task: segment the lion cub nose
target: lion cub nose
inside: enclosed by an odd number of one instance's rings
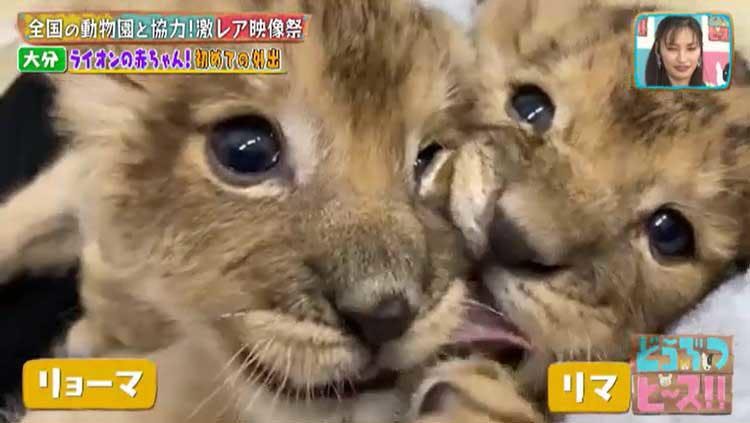
[[[548,276],[566,268],[565,264],[560,262],[558,257],[545,257],[540,250],[536,249],[529,240],[527,234],[513,222],[500,214],[494,218],[489,229],[489,242],[490,258],[496,263],[509,269],[521,270],[537,276]]]
[[[405,333],[415,318],[415,314],[405,297],[401,296],[392,296],[382,300],[374,307],[367,311],[343,308],[338,308],[338,312],[349,330],[364,342],[372,349],[377,349],[387,342],[400,337]]]
[[[494,259],[502,265],[513,266],[521,265],[532,261],[538,256],[538,252],[533,248],[527,240],[526,235],[515,223],[508,219],[499,212],[491,222],[488,237],[490,253]]]

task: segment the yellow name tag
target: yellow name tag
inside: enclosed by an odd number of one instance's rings
[[[137,359],[41,359],[25,362],[23,369],[22,391],[24,404],[27,409],[59,409],[140,410],[152,408],[155,404],[157,388],[157,376],[156,365],[149,360]]]
[[[631,371],[628,363],[620,362],[563,362],[551,364],[548,368],[548,407],[551,412],[560,413],[623,413],[628,411],[630,407],[631,383]]]

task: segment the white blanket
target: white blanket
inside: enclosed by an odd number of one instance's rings
[[[692,311],[683,317],[669,332],[676,334],[714,334],[734,336],[734,366],[732,408],[732,415],[714,416],[667,415],[655,416],[635,416],[631,414],[611,415],[570,415],[565,418],[564,423],[600,423],[604,420],[608,423],[642,422],[653,423],[691,423],[695,422],[750,423],[750,273],[736,277],[726,282],[712,293]]]
[[[476,0],[420,0],[420,3],[443,11],[450,16],[462,26],[469,29],[473,20],[473,13],[476,6]]]

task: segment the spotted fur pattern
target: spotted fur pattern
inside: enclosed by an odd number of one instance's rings
[[[305,12],[311,15],[308,39],[299,45],[280,45],[290,73],[280,76],[57,75],[57,126],[71,142],[59,163],[24,190],[27,202],[3,204],[0,213],[12,217],[17,210],[32,211],[28,224],[0,234],[0,245],[9,249],[6,269],[28,265],[31,249],[50,252],[63,239],[80,251],[85,318],[70,332],[67,351],[81,355],[110,356],[139,354],[158,362],[162,382],[156,408],[146,413],[31,412],[23,422],[101,421],[182,422],[195,410],[194,421],[266,421],[385,422],[394,420],[405,407],[409,376],[431,360],[459,323],[464,305],[467,267],[459,231],[427,203],[433,182],[443,175],[430,169],[418,178],[413,165],[419,150],[436,139],[455,148],[468,139],[459,125],[471,102],[463,81],[474,54],[463,34],[443,16],[409,1],[353,0],[282,0],[276,1],[226,0],[211,3],[212,11],[260,10]],[[207,156],[206,140],[213,125],[232,116],[259,113],[280,128],[283,156],[280,169],[250,184],[237,185],[224,178]],[[333,305],[366,311],[393,294],[405,298],[416,317],[405,334],[373,351],[349,333]],[[312,386],[328,385],[334,391],[353,381],[370,378],[386,368],[402,372],[403,380],[393,388],[342,399],[315,396]],[[205,10],[206,2],[185,0],[158,4],[158,10]],[[117,7],[130,10],[154,10],[152,2],[127,1]],[[92,1],[82,1],[69,9],[93,9]],[[41,207],[53,192],[62,201]]]
[[[462,147],[451,164],[454,173],[448,198],[453,216],[483,266],[483,282],[491,294],[492,301],[528,335],[535,347],[514,372],[525,398],[537,403],[537,410],[546,411],[546,365],[557,360],[626,359],[629,333],[662,331],[702,299],[749,255],[748,219],[750,168],[750,93],[744,59],[737,55],[731,89],[724,91],[643,91],[633,88],[632,23],[637,13],[654,9],[605,5],[595,1],[485,0],[478,11],[475,35],[478,59],[476,84],[479,100],[476,121],[487,130],[487,137]],[[677,210],[690,222],[696,239],[693,255],[671,261],[651,249],[646,224],[649,216],[663,206]],[[536,85],[548,95],[556,108],[550,129],[540,130],[514,117],[510,99],[521,85]],[[452,421],[450,415],[476,415],[478,421],[522,421],[487,412],[447,393],[444,401],[456,407],[441,409],[436,421]],[[514,386],[500,378],[489,407],[509,409],[508,398],[514,398]],[[452,385],[464,397],[480,398],[480,384]],[[452,391],[444,386],[437,393]]]

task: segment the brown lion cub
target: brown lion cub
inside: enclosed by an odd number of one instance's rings
[[[450,199],[452,213],[482,264],[483,284],[489,291],[490,304],[504,314],[532,344],[517,367],[517,376],[529,398],[539,400],[537,410],[545,410],[546,368],[555,360],[626,360],[630,333],[661,331],[717,285],[750,251],[750,90],[742,59],[736,56],[731,89],[724,91],[641,91],[633,87],[633,22],[642,9],[607,6],[591,1],[486,0],[479,8],[476,35],[478,66],[479,121],[489,130],[489,140],[463,146],[452,164],[454,171]],[[483,396],[486,384],[459,384],[446,377],[432,396],[433,401],[444,393],[445,401],[434,421],[455,421],[455,415],[474,415],[478,421],[511,421],[485,411],[509,408],[508,383],[501,377],[492,397]],[[475,372],[465,376],[451,375],[456,381],[477,377]]]
[[[433,178],[434,141],[457,146],[464,138],[454,131],[468,100],[460,80],[473,60],[471,46],[446,19],[409,1],[330,0],[226,1],[210,3],[213,11],[262,10],[310,13],[308,40],[296,45],[279,45],[289,73],[277,76],[62,75],[56,78],[58,123],[70,140],[69,149],[54,168],[16,197],[28,202],[4,204],[0,215],[9,219],[19,210],[30,213],[23,228],[14,229],[0,243],[13,259],[45,248],[50,240],[68,239],[81,247],[82,293],[87,315],[71,334],[73,353],[113,355],[160,349],[150,355],[162,366],[168,388],[161,389],[155,410],[143,413],[33,412],[26,421],[186,421],[213,385],[210,376],[229,381],[222,418],[205,413],[195,421],[300,422],[388,422],[397,417],[403,402],[396,397],[398,376],[429,363],[459,325],[465,306],[467,269],[460,233],[445,219],[423,204],[418,193],[427,193]],[[205,1],[159,3],[159,10],[205,10]],[[117,4],[122,10],[155,10],[152,2]],[[97,9],[87,0],[69,9]],[[49,196],[66,201],[44,203]]]

